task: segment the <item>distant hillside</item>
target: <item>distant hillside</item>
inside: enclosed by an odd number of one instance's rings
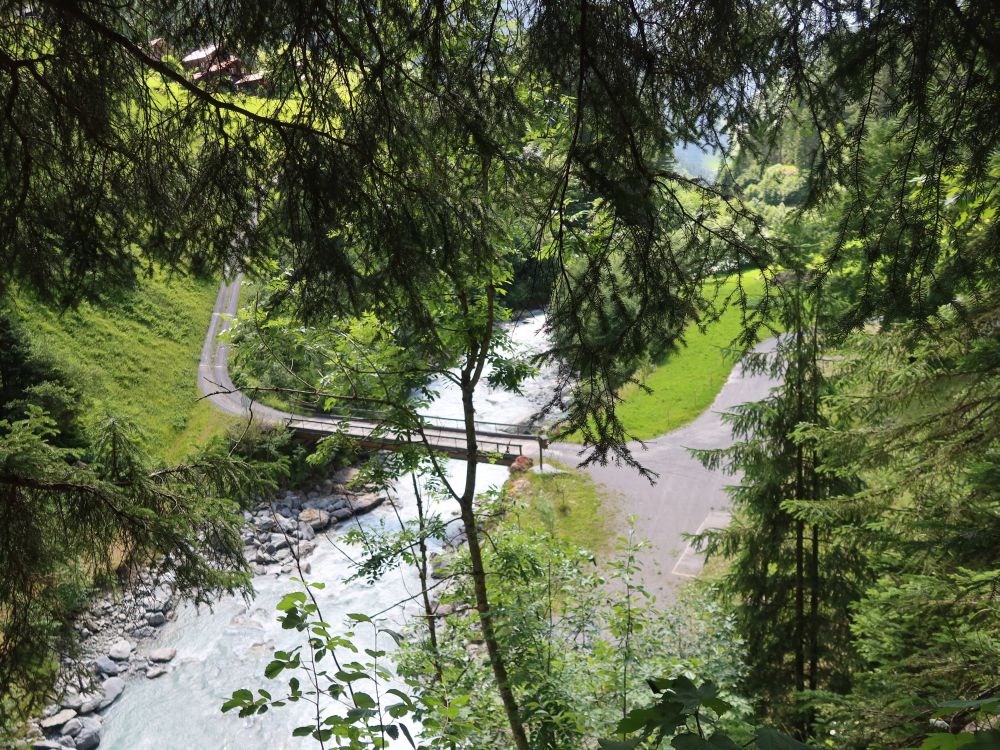
[[[120,295],[113,301],[99,305],[83,303],[79,308],[60,313],[22,294],[13,307],[37,351],[55,360],[86,400],[89,421],[109,412],[131,420],[143,431],[149,451],[167,461],[180,459],[192,448],[225,428],[228,419],[199,398],[196,378],[200,352],[219,286],[216,280],[159,275],[143,280],[135,290]]]

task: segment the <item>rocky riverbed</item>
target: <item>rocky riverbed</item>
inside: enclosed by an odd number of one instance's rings
[[[27,747],[42,750],[65,748],[92,750],[100,745],[103,716],[122,695],[131,679],[156,679],[168,673],[179,659],[176,649],[156,646],[158,629],[176,616],[177,598],[169,580],[155,581],[143,576],[128,591],[97,597],[75,623],[79,638],[79,653],[63,660],[56,693],[60,697],[29,725]],[[382,505],[387,499],[386,493],[358,492],[347,488],[355,472],[345,469],[306,491],[282,491],[275,499],[243,514],[247,523],[243,533],[246,557],[256,576],[286,576],[294,572],[310,573],[309,555],[317,548],[317,537],[331,531],[341,531],[349,521]]]

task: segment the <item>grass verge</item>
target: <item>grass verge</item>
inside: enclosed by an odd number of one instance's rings
[[[518,519],[522,527],[547,530],[555,536],[573,543],[596,554],[609,551],[613,546],[613,534],[617,527],[593,480],[584,473],[546,460],[546,464],[560,469],[562,473],[540,474],[532,472],[516,475],[508,482],[507,489],[519,504]]]

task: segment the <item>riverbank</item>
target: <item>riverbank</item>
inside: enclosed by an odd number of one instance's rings
[[[75,622],[80,651],[62,660],[55,693],[59,696],[39,717],[28,725],[26,746],[36,750],[72,749],[92,750],[100,745],[105,716],[134,680],[155,680],[169,674],[186,656],[176,648],[159,643],[161,628],[178,618],[178,598],[169,580],[154,580],[144,575],[123,593],[102,595],[93,601]],[[312,572],[310,557],[317,548],[317,536],[345,530],[349,522],[374,510],[388,501],[388,494],[357,490],[349,486],[357,470],[342,470],[302,491],[286,490],[252,512],[243,512],[247,524],[243,532],[244,554],[255,575],[255,585],[263,578],[289,578],[295,574]]]

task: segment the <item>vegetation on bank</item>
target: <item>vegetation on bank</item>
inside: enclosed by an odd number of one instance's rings
[[[549,533],[555,537],[597,554],[608,552],[621,526],[620,519],[615,516],[615,508],[610,498],[600,492],[592,479],[585,473],[546,459],[546,466],[556,468],[559,473],[543,473],[527,472],[513,475],[505,491],[518,503],[517,517],[520,525],[526,529]]]
[[[205,401],[201,401],[196,379],[200,354],[218,291],[217,279],[156,273],[139,281],[135,288],[119,290],[102,302],[85,302],[68,310],[57,310],[24,292],[9,306],[38,354],[54,362],[85,400],[84,422],[94,424],[108,414],[127,419],[140,427],[143,445],[153,455],[165,461],[179,460],[212,437],[223,432],[231,420]]]

